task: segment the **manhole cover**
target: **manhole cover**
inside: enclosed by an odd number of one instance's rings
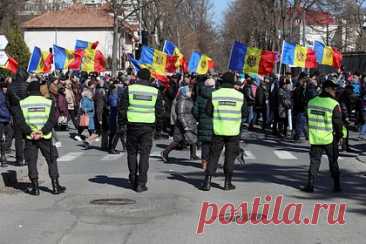
[[[110,199],[97,199],[90,201],[90,204],[97,205],[107,205],[112,206],[123,205],[127,205],[136,204],[136,201],[131,199],[119,198],[112,198]]]

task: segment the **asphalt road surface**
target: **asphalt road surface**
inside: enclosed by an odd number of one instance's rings
[[[63,145],[60,149],[59,167],[61,176],[59,181],[68,188],[65,194],[55,196],[49,193],[50,184],[49,180],[42,182],[42,191],[39,197],[30,196],[18,189],[10,189],[0,194],[0,242],[5,244],[14,243],[101,243],[105,244],[112,243],[158,243],[285,243],[365,243],[366,205],[366,165],[361,163],[351,154],[342,155],[339,162],[342,173],[343,193],[332,193],[332,181],[329,176],[327,159],[323,159],[315,193],[311,194],[304,193],[298,190],[306,180],[308,164],[308,146],[304,144],[296,144],[253,133],[247,133],[246,158],[246,166],[237,165],[233,180],[236,187],[235,191],[226,192],[221,189],[224,180],[222,169],[218,169],[218,176],[213,179],[214,185],[210,192],[203,192],[198,189],[203,179],[203,174],[199,161],[189,161],[189,151],[175,151],[170,154],[172,160],[168,163],[163,163],[158,155],[170,141],[166,140],[156,141],[151,154],[148,185],[149,191],[142,193],[136,193],[129,188],[126,154],[110,155],[97,149],[83,150],[79,142],[69,138],[68,133],[58,133]],[[254,212],[251,208],[254,197],[261,197],[260,206],[264,206],[266,195],[271,195],[272,199],[282,195],[284,203],[303,203],[303,216],[312,216],[312,209],[315,203],[328,203],[347,204],[344,224],[331,225],[327,223],[327,215],[323,211],[319,216],[319,223],[314,225],[298,224],[241,224],[235,223],[223,224],[225,219],[230,219],[230,211],[220,216],[221,207],[226,203],[231,203],[237,208],[244,202],[248,202],[250,214]],[[200,212],[203,202],[218,203],[216,216],[214,207],[201,216]],[[203,223],[212,220],[212,224],[203,226],[203,232],[199,236],[196,232],[199,222]],[[260,208],[256,216],[264,216],[264,209]],[[235,219],[243,217],[243,213],[235,212]],[[270,206],[274,206],[273,200]]]

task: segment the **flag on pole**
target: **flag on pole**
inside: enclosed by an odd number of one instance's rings
[[[177,57],[173,56],[170,56],[163,52],[146,46],[144,46],[141,51],[139,62],[141,66],[142,67],[147,68],[158,75],[162,75],[165,76],[169,73],[173,73],[177,71],[175,65]]]
[[[85,49],[89,48],[92,49],[96,49],[96,47],[97,47],[99,43],[98,41],[94,42],[90,42],[81,40],[76,40],[75,49],[75,50],[80,49],[84,50]]]
[[[164,52],[170,56],[176,56],[177,58],[175,65],[178,68],[182,68],[183,73],[184,72],[188,72],[188,67],[187,62],[183,54],[182,53],[173,42],[166,40],[165,40],[163,48],[163,52]]]
[[[55,69],[60,70],[70,69],[73,70],[79,70],[80,68],[81,63],[82,55],[83,54],[81,50],[74,50],[66,49],[62,47],[55,45],[53,47]]]
[[[196,73],[200,75],[202,75],[207,74],[210,69],[214,68],[214,61],[209,57],[208,56],[197,51],[195,51],[193,52],[188,65],[188,69],[190,73]]]
[[[327,46],[321,42],[315,40],[314,44],[314,48],[316,55],[316,59],[319,64],[328,65],[328,66],[332,66],[338,69],[341,67],[342,61],[343,58],[341,53],[336,49],[329,46]]]
[[[139,61],[134,58],[132,54],[128,54],[128,59],[129,61],[136,73],[141,69]]]
[[[313,49],[309,48],[303,46],[290,43],[284,41],[283,44],[281,59],[282,60],[282,64],[285,64],[290,65],[294,67],[311,68],[315,68],[316,66],[316,62],[315,53]]]
[[[83,53],[82,60],[81,71],[92,72],[101,72],[105,71],[106,63],[105,57],[101,51],[89,48],[85,48]]]
[[[229,62],[229,69],[238,72],[250,73],[263,75],[267,75],[272,74],[275,62],[276,56],[275,52],[258,49],[259,48],[248,47],[244,44],[236,41],[233,45]]]
[[[30,73],[46,73],[50,72],[52,67],[53,57],[52,53],[48,51],[43,51],[38,47],[34,47],[34,49],[30,58],[27,71]]]

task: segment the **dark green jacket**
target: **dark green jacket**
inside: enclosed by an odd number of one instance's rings
[[[207,115],[205,108],[208,100],[214,90],[214,87],[201,86],[201,87],[194,106],[192,111],[194,116],[198,122],[198,140],[201,142],[210,142],[213,134],[213,131],[212,118]]]

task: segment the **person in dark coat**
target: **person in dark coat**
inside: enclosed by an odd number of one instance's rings
[[[256,115],[254,107],[255,103],[256,91],[257,87],[254,81],[253,81],[251,77],[248,77],[247,79],[247,83],[244,87],[244,94],[247,106],[247,110],[248,116],[247,120],[248,124],[248,130],[254,130],[254,124],[256,120]]]
[[[261,116],[263,121],[262,124],[262,129],[264,132],[266,127],[267,121],[268,108],[269,96],[268,85],[269,81],[268,79],[264,79],[260,84],[258,88],[257,89],[255,99],[255,109],[257,116],[258,114],[257,119]]]
[[[161,152],[161,157],[163,161],[168,162],[169,160],[168,156],[171,151],[175,149],[180,143],[185,142],[190,144],[190,158],[195,160],[199,159],[196,155],[197,131],[197,123],[192,113],[192,110],[194,105],[193,101],[191,97],[192,93],[192,88],[188,86],[184,86],[179,89],[175,111],[177,115],[177,120],[175,124],[174,129],[173,141],[165,150]]]
[[[29,76],[27,72],[23,67],[19,67],[16,74],[14,79],[11,84],[10,83],[9,90],[15,95],[16,99],[18,102],[17,106],[19,106],[19,101],[27,97],[27,91],[28,83],[26,82]],[[24,156],[24,148],[25,142],[21,131],[16,128],[16,121],[14,121],[13,126],[15,142],[16,160],[16,164],[20,166],[24,166],[25,165]]]
[[[295,120],[296,121],[295,128],[294,140],[296,141],[300,140],[302,136],[306,137],[306,133],[305,129],[306,121],[305,112],[307,104],[306,91],[307,85],[307,81],[305,76],[300,76],[298,82],[298,86],[295,90],[293,94],[293,108]]]
[[[64,87],[60,87],[58,91],[56,99],[56,103],[57,109],[55,113],[55,121],[57,121],[58,127],[61,130],[67,130],[67,119],[69,115],[68,111],[68,107],[65,95],[65,89]],[[64,122],[63,120],[64,117]]]
[[[94,101],[95,99],[96,123],[97,134],[101,136],[101,149],[105,151],[109,150],[108,149],[108,130],[109,132],[108,123],[108,112],[106,103],[107,99],[106,100],[107,94],[107,89],[103,80],[98,80],[98,83],[96,87],[95,96]]]
[[[194,116],[198,122],[198,141],[201,142],[201,152],[202,168],[206,171],[209,155],[209,150],[213,132],[212,118],[208,116],[205,112],[206,106],[208,100],[215,88],[216,81],[213,79],[208,79],[204,82],[204,86],[199,89],[197,98],[192,112]]]
[[[278,112],[280,125],[279,126],[282,133],[281,135],[280,133],[280,137],[286,137],[287,133],[288,121],[288,110],[292,108],[291,92],[290,88],[291,84],[289,80],[285,77],[280,83],[280,87],[278,93]]]

